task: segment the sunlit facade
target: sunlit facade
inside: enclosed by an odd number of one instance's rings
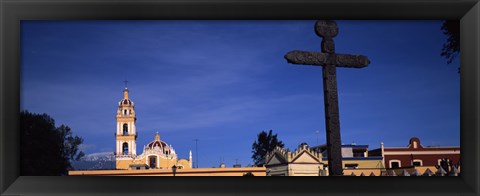
[[[180,169],[188,169],[192,168],[192,152],[189,153],[189,159],[179,159],[173,147],[164,141],[162,141],[158,132],[155,135],[153,141],[144,146],[143,147],[143,152],[137,155],[137,146],[136,141],[137,137],[136,126],[136,116],[133,102],[129,97],[129,90],[125,87],[123,99],[118,104],[118,108],[116,116],[117,125],[116,132],[116,169],[169,169],[174,166]]]

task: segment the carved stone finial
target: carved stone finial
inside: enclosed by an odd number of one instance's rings
[[[337,25],[335,21],[331,20],[320,20],[316,22],[315,27],[315,31],[317,35],[323,38],[332,38],[336,36],[338,34],[339,30]]]

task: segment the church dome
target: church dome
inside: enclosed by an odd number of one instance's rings
[[[132,101],[130,100],[128,96],[129,91],[126,87],[124,90],[124,95],[123,99],[119,101],[119,106],[132,106],[134,105]]]
[[[153,141],[149,143],[148,143],[147,147],[152,148],[158,147],[163,148],[167,148],[168,146],[168,144],[166,142],[162,141]]]
[[[133,104],[133,103],[130,99],[126,98],[128,99],[123,99],[119,102],[119,106],[125,105],[132,106]]]
[[[168,155],[173,154],[175,154],[175,152],[173,148],[165,142],[161,140],[160,141],[160,136],[157,131],[157,133],[155,135],[155,139],[149,143],[145,146],[145,150],[156,150],[160,151],[164,154]]]

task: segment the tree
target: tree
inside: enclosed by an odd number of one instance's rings
[[[278,140],[277,138],[277,134],[273,135],[272,134],[272,130],[270,130],[268,134],[264,131],[263,131],[257,135],[257,141],[254,141],[254,142],[252,146],[252,154],[253,152],[252,158],[254,162],[255,165],[260,166],[264,165],[265,163],[265,157],[267,153],[274,150],[276,146],[283,148],[284,146],[283,142]]]
[[[71,130],[69,127],[62,124],[61,126],[56,129],[60,132],[59,133],[63,139],[63,154],[71,161],[77,161],[85,155],[83,151],[79,151],[79,145],[83,143],[83,139],[77,136],[73,137],[72,134]]]
[[[53,118],[46,114],[36,114],[26,111],[22,111],[20,114],[20,132],[21,136],[20,159],[21,168],[20,171],[21,175],[34,176],[43,176],[66,175],[68,170],[73,169],[69,161],[78,160],[85,154],[77,148],[83,143],[83,139],[77,136],[72,136],[72,131],[68,126],[62,125],[59,127],[55,127],[55,123]]]
[[[451,20],[447,20],[443,22],[441,29],[443,33],[443,34],[447,36],[447,41],[443,45],[441,56],[445,57],[447,59],[447,63],[449,64],[453,62],[453,60],[457,57],[460,52],[460,20],[456,20],[450,21]]]

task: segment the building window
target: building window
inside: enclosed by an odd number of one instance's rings
[[[364,152],[356,152],[354,151],[353,153],[353,157],[364,157],[365,153],[364,155]]]
[[[391,160],[389,161],[390,167],[391,168],[400,168],[401,166],[401,161],[399,160]]]
[[[129,154],[128,153],[128,143],[126,142],[123,143],[123,148],[121,149],[123,149],[122,153],[125,155]]]
[[[125,124],[123,124],[123,135],[128,135],[128,126],[125,122]]]
[[[356,169],[358,166],[358,164],[354,163],[352,164],[345,164],[345,169]]]
[[[413,166],[422,166],[423,165],[423,161],[418,159],[414,159],[416,160],[413,160]]]
[[[400,166],[399,162],[392,162],[391,164],[391,168],[399,168]]]

